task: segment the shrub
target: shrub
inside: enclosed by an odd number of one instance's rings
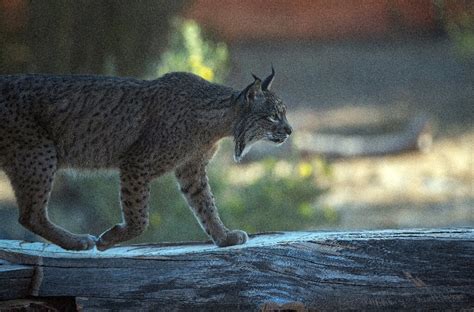
[[[191,72],[207,80],[211,81],[222,82],[227,71],[228,55],[228,51],[227,47],[224,43],[220,42],[215,43],[209,39],[204,38],[203,33],[199,25],[193,20],[176,19],[173,24],[173,35],[170,40],[170,46],[163,54],[156,71],[157,75],[160,76],[168,72],[179,71]]]

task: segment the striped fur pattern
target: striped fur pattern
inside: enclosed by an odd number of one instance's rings
[[[184,197],[204,230],[219,247],[245,243],[247,236],[246,232],[227,229],[220,219],[208,181],[206,167],[216,150],[219,139],[233,135],[235,142],[235,158],[238,162],[254,142],[264,139],[281,144],[292,131],[285,117],[285,105],[270,89],[274,76],[273,72],[264,82],[257,78],[242,91],[211,83],[189,73],[171,73],[152,81],[116,77],[29,75],[0,76],[0,166],[6,173],[14,190],[19,210],[19,222],[28,229],[65,249],[84,250],[96,247],[102,251],[116,244],[136,237],[146,229],[148,221],[150,182],[166,172],[174,171]],[[74,234],[51,222],[48,217],[47,206],[55,174],[60,168],[89,169],[119,169],[121,182],[120,197],[123,220],[98,237]]]

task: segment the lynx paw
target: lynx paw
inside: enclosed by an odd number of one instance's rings
[[[96,243],[96,248],[100,251],[104,251],[110,248],[115,244],[115,240],[112,239],[112,237],[111,232],[107,231],[101,235]]]
[[[88,250],[93,249],[96,244],[98,238],[92,235],[86,234],[80,239],[82,250]]]
[[[101,251],[108,249],[114,245],[117,241],[121,241],[117,238],[119,238],[123,237],[125,230],[125,226],[121,224],[117,224],[111,228],[100,235],[98,240],[96,243],[96,248]]]
[[[102,251],[104,251],[108,249],[113,246],[113,243],[109,242],[105,240],[101,237],[100,237],[96,244],[96,246],[97,250]]]
[[[87,234],[83,234],[85,235],[74,235],[72,239],[59,245],[64,249],[71,250],[88,250],[93,249],[96,244],[97,239],[95,236]]]
[[[224,239],[216,240],[215,243],[217,246],[222,247],[237,245],[243,244],[247,242],[248,238],[248,236],[246,232],[239,230],[233,230],[235,231],[231,231],[227,232],[226,236]]]

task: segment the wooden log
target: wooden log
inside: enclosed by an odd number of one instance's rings
[[[19,298],[23,298],[29,295],[30,290],[29,288],[35,267],[13,264],[3,260],[0,260],[0,300],[3,300]]]
[[[303,311],[364,310],[457,310],[474,308],[474,229],[443,229],[439,230],[410,230],[350,232],[289,232],[254,235],[246,245],[218,248],[209,243],[152,244],[115,247],[104,252],[92,251],[71,252],[49,244],[4,240],[0,240],[0,258],[12,265],[34,269],[34,275],[19,269],[18,274],[8,273],[10,279],[30,277],[29,295],[38,299],[56,297],[75,297],[77,308],[85,311],[118,310],[138,311],[145,310],[174,311],[178,310],[213,311],[260,310],[264,311],[287,310]],[[1,291],[10,287],[0,273]],[[17,299],[22,299],[24,293],[18,292]]]
[[[289,138],[288,142],[278,147],[273,144],[266,142],[262,144],[256,144],[249,153],[243,160],[245,162],[257,161],[269,156],[283,158],[288,156],[288,154],[298,154],[303,156],[320,155],[331,158],[347,158],[398,154],[411,151],[419,151],[426,152],[431,149],[433,137],[431,123],[427,116],[421,115],[413,118],[407,123],[403,129],[387,133],[367,135],[333,134],[321,133],[312,129],[301,129]]]
[[[36,312],[41,311],[54,311],[60,312],[77,311],[77,305],[74,297],[60,297],[58,298],[36,299],[32,298],[28,299],[20,299],[12,300],[0,301],[0,311],[6,311],[10,312],[15,311],[32,311]]]
[[[314,133],[306,133],[294,143],[299,152],[304,155],[323,155],[329,157],[350,157],[373,156],[396,154],[409,151],[429,151],[432,144],[432,136],[431,125],[427,116],[417,116],[410,121],[403,130],[390,133],[371,135],[346,135]]]

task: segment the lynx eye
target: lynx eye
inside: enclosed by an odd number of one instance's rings
[[[277,114],[272,114],[272,115],[267,117],[268,120],[274,123],[278,122],[279,120],[279,118]]]

